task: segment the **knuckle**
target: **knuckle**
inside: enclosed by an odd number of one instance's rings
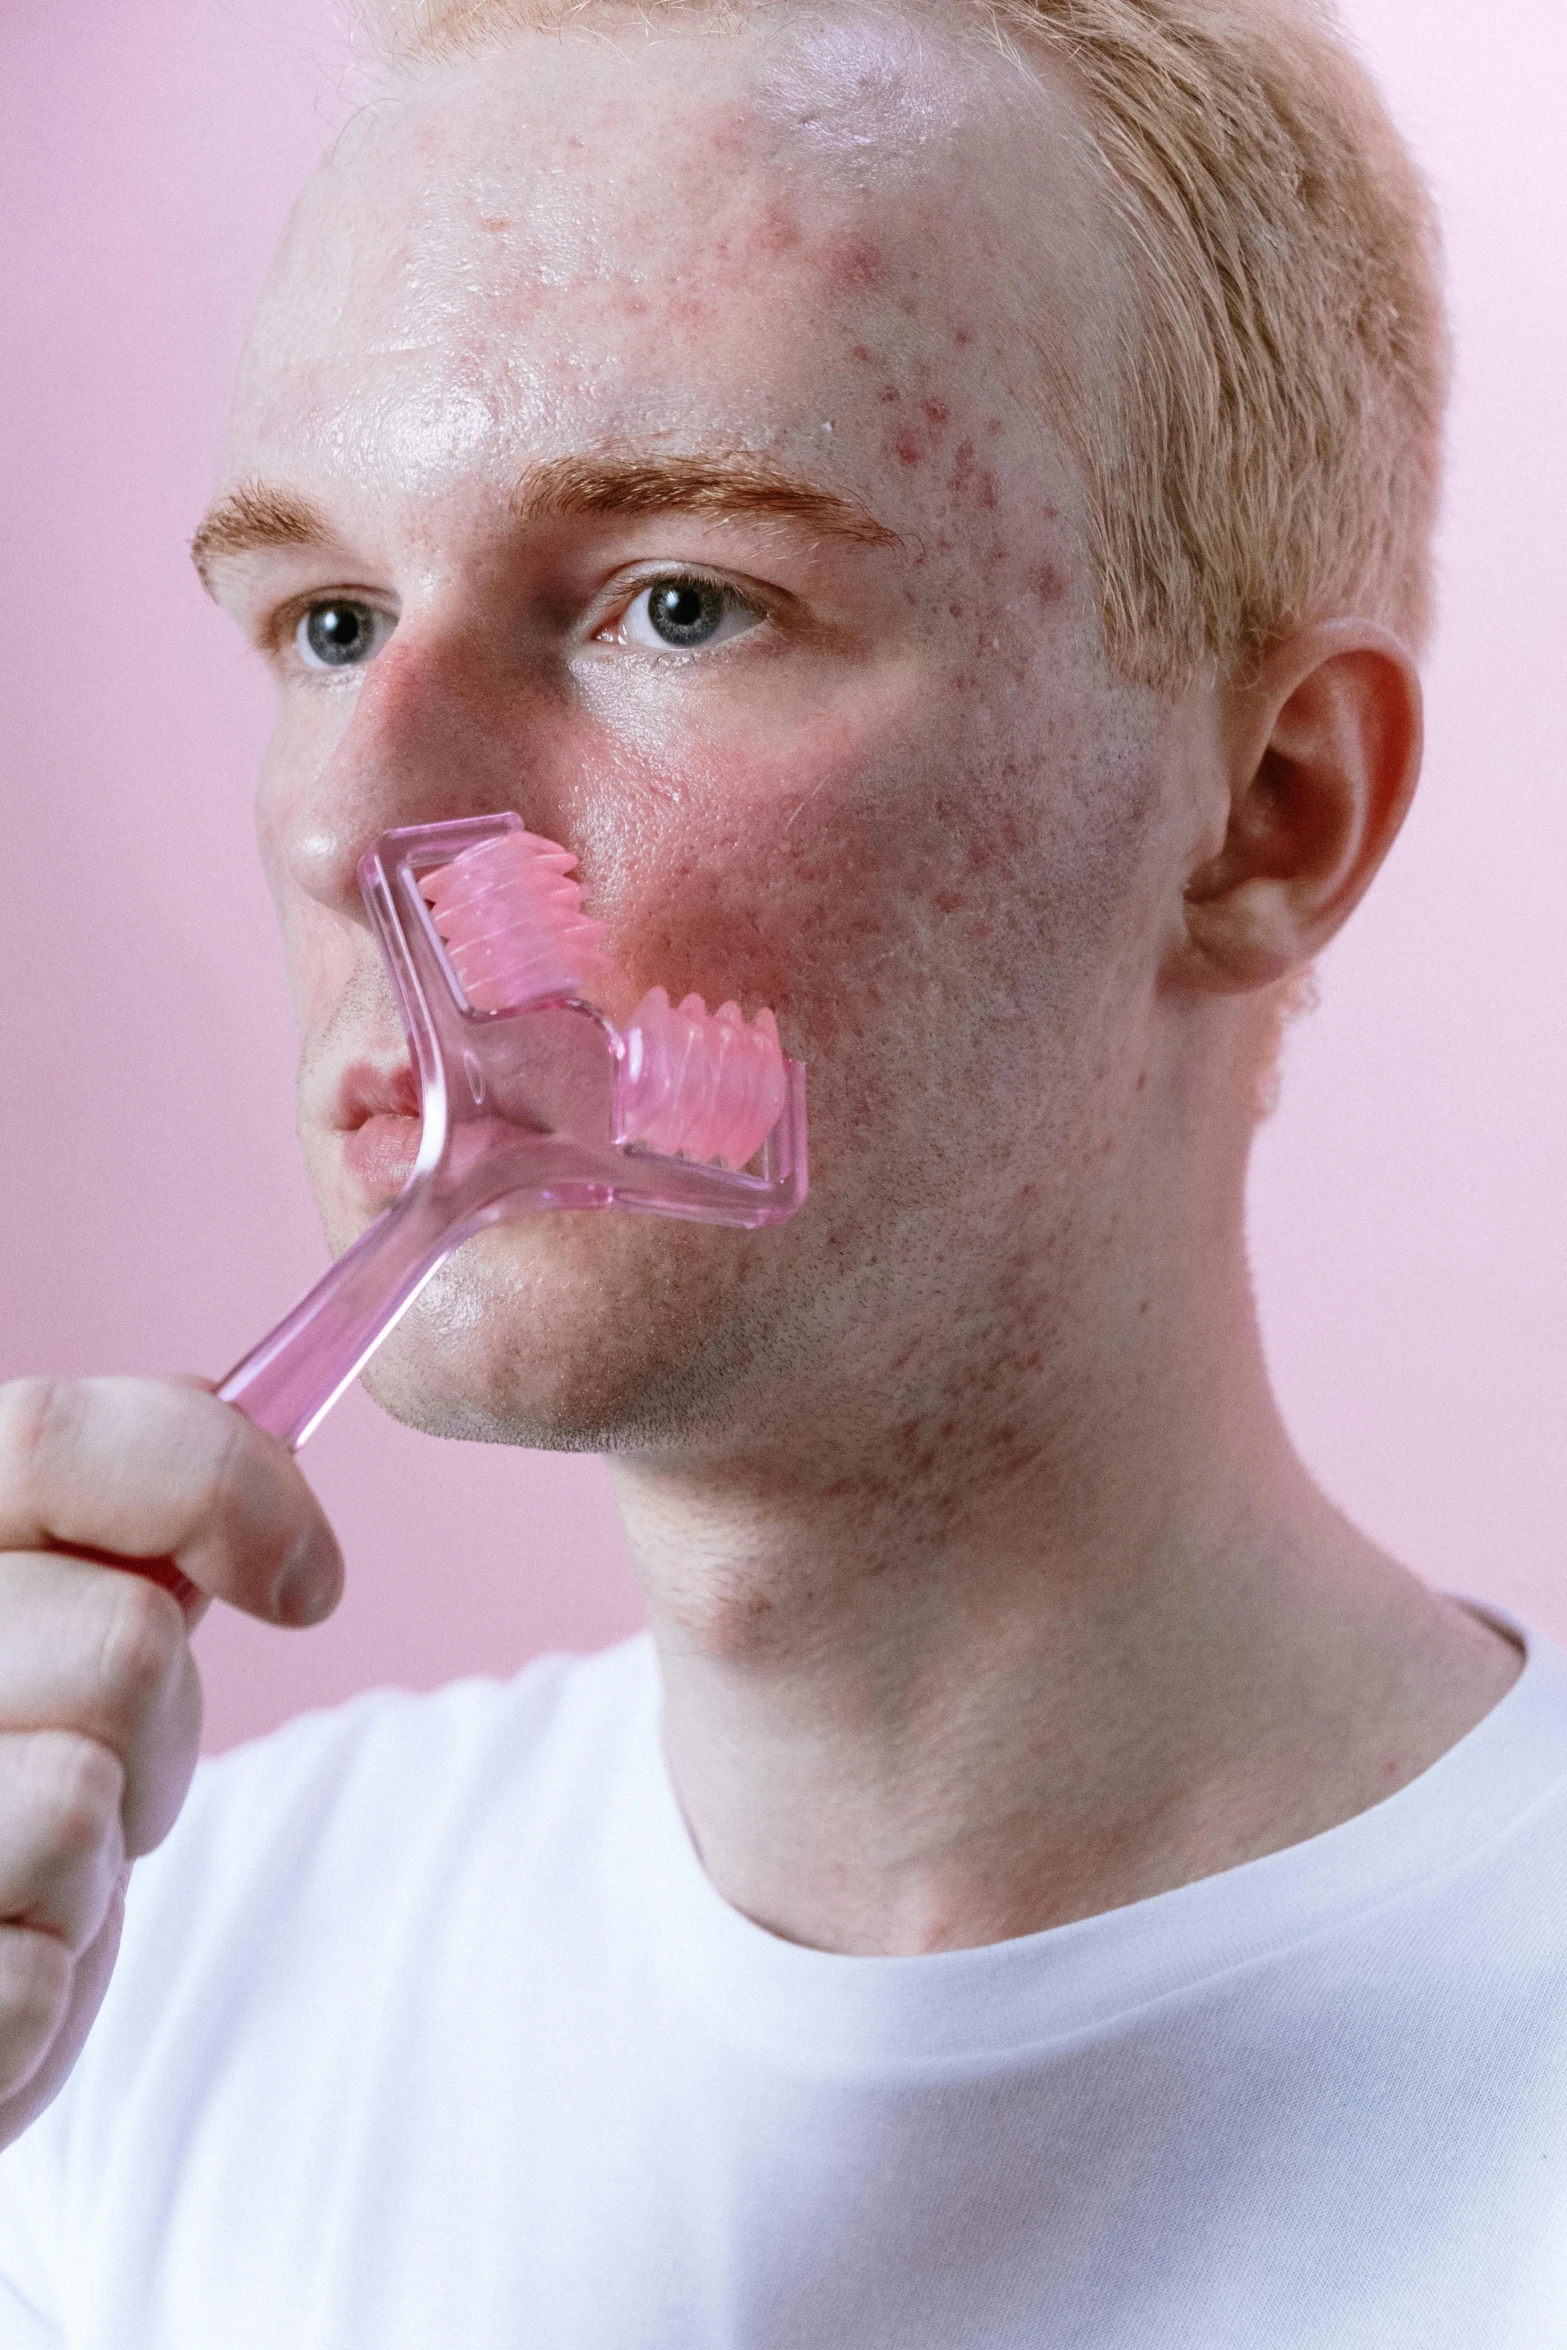
[[[52,1733],[30,1739],[28,1757],[29,1797],[35,1820],[52,1854],[67,1863],[95,1858],[117,1831],[124,1775],[114,1756],[94,1740],[66,1733]]]
[[[54,1936],[26,1927],[0,1927],[0,2086],[8,2086],[27,2073],[58,2030],[70,1996],[74,1961],[68,1947]]]
[[[0,1488],[17,1501],[31,1495],[47,1483],[47,1465],[59,1451],[69,1449],[83,1412],[83,1395],[80,1382],[62,1377],[35,1376],[15,1380],[0,1388]]]
[[[174,1597],[147,1578],[128,1571],[108,1570],[94,1583],[91,1602],[98,1619],[94,1629],[99,1681],[116,1709],[137,1716],[162,1700],[180,1666],[185,1643],[184,1619]]]

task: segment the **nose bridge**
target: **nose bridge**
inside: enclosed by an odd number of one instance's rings
[[[538,769],[539,736],[547,729],[548,687],[521,667],[504,669],[481,650],[399,631],[362,675],[353,712],[299,815],[287,856],[295,879],[313,898],[342,910],[359,910],[358,861],[376,838],[390,828],[497,812],[532,798],[527,778]]]

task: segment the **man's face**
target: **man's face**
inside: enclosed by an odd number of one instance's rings
[[[648,985],[771,1007],[808,1071],[814,1193],[789,1227],[756,1235],[618,1215],[559,1215],[510,1223],[460,1251],[377,1361],[378,1392],[424,1426],[549,1443],[830,1441],[879,1399],[917,1450],[979,1365],[1035,1366],[1079,1286],[1085,1224],[1142,1050],[1171,863],[1160,818],[1167,707],[1105,672],[1085,564],[1081,489],[1048,418],[1050,369],[1088,363],[1095,230],[1075,119],[1060,96],[894,20],[846,15],[758,32],[692,27],[653,39],[615,15],[415,77],[357,119],[313,180],[290,226],[244,370],[224,482],[279,492],[263,542],[219,557],[214,584],[275,665],[281,709],[261,788],[260,830],[303,1025],[301,1127],[310,1175],[332,1244],[344,1246],[388,1203],[412,1158],[415,1104],[393,1006],[356,892],[356,859],[383,828],[508,808],[572,849],[619,968],[604,1004],[622,1017]],[[702,583],[695,638],[660,636],[655,592],[673,579]],[[745,483],[759,468],[842,504],[753,512]],[[705,469],[706,491],[685,503],[679,461]]]

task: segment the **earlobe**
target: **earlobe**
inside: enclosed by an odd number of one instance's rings
[[[1220,738],[1229,773],[1230,811],[1223,846],[1191,871],[1185,886],[1181,942],[1167,976],[1177,985],[1226,993],[1267,987],[1306,967],[1330,940],[1372,882],[1406,815],[1419,773],[1422,737],[1421,690],[1413,659],[1397,637],[1374,623],[1340,620],[1312,625],[1274,648],[1246,685],[1221,689]]]

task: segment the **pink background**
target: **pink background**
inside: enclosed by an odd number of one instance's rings
[[[291,1040],[278,957],[250,843],[248,790],[269,716],[263,677],[196,588],[183,548],[212,480],[235,353],[290,191],[352,96],[353,66],[329,0],[13,0],[0,19],[0,247],[7,361],[0,387],[0,751],[6,848],[0,933],[4,1125],[0,1369],[224,1369],[325,1262],[291,1139]],[[1558,132],[1567,42],[1561,0],[1352,0],[1346,12],[1436,182],[1446,216],[1460,361],[1441,635],[1430,669],[1431,750],[1422,798],[1379,890],[1324,966],[1321,1007],[1289,1043],[1283,1105],[1258,1149],[1253,1255],[1273,1361],[1290,1424],[1326,1488],[1432,1580],[1500,1600],[1566,1636],[1567,1267],[1561,1207],[1567,1170],[1567,808],[1558,722],[1567,495],[1561,392],[1567,337],[1567,155]],[[220,1610],[201,1631],[213,1746],[362,1685],[510,1668],[543,1645],[592,1646],[632,1626],[638,1609],[599,1464],[435,1443],[391,1426],[355,1392],[305,1455],[346,1544],[351,1594],[329,1627],[283,1636]]]

